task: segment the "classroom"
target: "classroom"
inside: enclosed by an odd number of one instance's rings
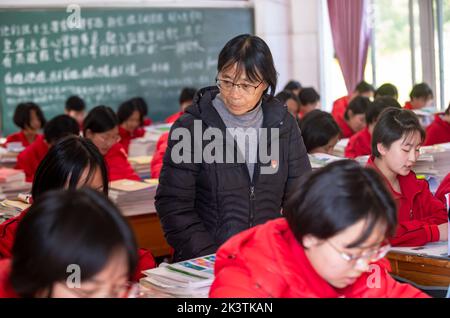
[[[13,298],[178,298],[178,312],[213,312],[214,303],[188,303],[187,298],[230,299],[224,306],[230,312],[277,312],[268,298],[450,298],[450,59],[450,0],[77,0],[4,0],[0,2],[0,298],[0,302]]]

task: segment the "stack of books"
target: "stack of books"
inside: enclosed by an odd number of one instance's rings
[[[23,171],[9,168],[1,167],[0,170],[0,193],[5,195],[4,196],[9,199],[15,199],[19,193],[25,192],[29,192],[31,189],[31,183],[25,182],[25,175]]]
[[[158,124],[156,125],[152,125],[148,127],[145,127],[146,132],[144,137],[140,138],[133,139],[131,140],[128,153],[129,157],[152,156],[155,150],[157,141],[162,134],[169,132],[172,124]]]
[[[152,159],[152,156],[140,156],[138,157],[128,157],[128,160],[136,173],[138,174],[141,179],[145,179],[150,177],[151,173],[150,172],[150,163]]]
[[[208,297],[209,291],[214,279],[214,274],[215,254],[205,256],[168,265],[163,263],[160,267],[148,270],[143,272],[146,276],[140,280],[140,284],[155,291],[175,297],[182,297],[184,298],[193,297],[197,298]]]
[[[315,153],[313,154],[308,154],[309,159],[312,167],[312,169],[318,169],[323,167],[331,163],[336,161],[345,160],[346,158],[327,154],[323,153]]]
[[[112,201],[116,203],[123,215],[128,216],[141,215],[143,214],[156,213],[156,210],[154,206],[154,198],[156,191],[156,185],[145,182],[124,179],[111,182],[110,187],[109,196]]]
[[[10,200],[4,199],[6,200],[0,201],[0,223],[8,219],[16,216],[22,212],[24,210],[30,207],[30,204],[17,200]]]

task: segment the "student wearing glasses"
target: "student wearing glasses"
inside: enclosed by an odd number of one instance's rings
[[[310,164],[297,122],[282,103],[273,97],[277,81],[277,75],[269,47],[260,37],[245,34],[231,39],[221,51],[218,58],[216,86],[201,89],[194,98],[193,105],[187,108],[185,114],[173,124],[159,179],[155,203],[168,243],[175,249],[174,260],[181,260],[214,253],[220,245],[233,235],[259,224],[280,217],[286,196],[300,177],[311,170]],[[266,149],[271,157],[264,161],[258,149]],[[181,151],[179,146],[186,143],[195,147],[187,147]],[[179,133],[189,132],[187,138],[179,138]],[[175,157],[181,152],[185,153],[182,160]],[[217,146],[211,151],[211,138]],[[217,155],[206,159],[204,153]],[[197,136],[199,128],[205,137]],[[200,161],[193,158],[200,155]]]
[[[395,233],[397,221],[395,203],[377,173],[371,169],[360,167],[356,162],[346,160],[333,163],[315,172],[297,187],[285,206],[284,214],[287,218],[281,218],[253,228],[235,236],[225,243],[218,251],[215,266],[215,279],[210,291],[210,297],[231,298],[252,298],[256,297],[295,298],[306,297],[310,298],[361,297],[427,297],[423,293],[409,285],[397,283],[389,274],[389,262],[383,258],[389,249],[388,238]]]
[[[119,179],[141,180],[128,162],[128,155],[120,142],[119,127],[119,122],[117,116],[111,108],[106,106],[101,105],[93,108],[86,117],[83,124],[83,135],[94,143],[104,157],[108,170],[110,181],[121,180]]]

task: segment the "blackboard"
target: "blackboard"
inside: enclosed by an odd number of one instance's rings
[[[214,84],[218,53],[225,43],[234,36],[243,33],[254,33],[253,12],[252,8],[126,8],[102,9],[90,8],[80,11],[81,19],[75,28],[69,28],[68,19],[73,14],[64,9],[0,10],[0,103],[2,114],[2,130],[5,135],[17,130],[12,121],[15,106],[20,102],[33,101],[40,105],[48,119],[63,112],[65,99],[72,94],[80,95],[90,108],[102,104],[117,108],[122,101],[135,96],[142,96],[149,104],[149,115],[153,120],[160,121],[178,109],[178,95],[183,86],[203,87]]]

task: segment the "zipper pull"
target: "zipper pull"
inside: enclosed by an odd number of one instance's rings
[[[251,200],[255,200],[254,186],[251,186],[250,189],[250,198]]]

